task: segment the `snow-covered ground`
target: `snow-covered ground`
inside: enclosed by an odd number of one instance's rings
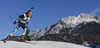
[[[87,48],[89,47],[85,47],[83,46],[70,43],[61,42],[47,41],[28,41],[34,44],[22,43],[24,42],[11,41],[7,41],[7,43],[5,43],[2,41],[0,41],[0,48]]]

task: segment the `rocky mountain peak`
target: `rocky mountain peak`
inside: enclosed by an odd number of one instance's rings
[[[53,24],[51,26],[46,27],[46,29],[36,30],[36,31],[34,31],[30,36],[34,36],[34,37],[32,37],[34,39],[35,38],[35,39],[48,34],[61,34],[61,33],[65,33],[65,32],[61,32],[61,30],[66,29],[67,31],[68,32],[71,33],[71,32],[75,32],[78,31],[79,29],[87,25],[86,24],[81,24],[81,23],[87,23],[88,22],[94,21],[98,23],[100,23],[100,18],[98,16],[95,15],[90,15],[91,14],[81,13],[81,14],[79,14],[78,16],[69,16],[69,17],[65,17],[65,18],[63,18],[57,23],[56,24]],[[35,35],[35,36],[34,36]]]
[[[99,22],[100,20],[100,18],[98,16],[94,15],[86,14],[87,13],[83,13],[79,14],[76,18],[76,16],[71,16],[64,18],[63,18],[59,21],[62,22],[66,24],[75,24],[75,25],[79,24],[83,22],[87,22],[94,21]]]

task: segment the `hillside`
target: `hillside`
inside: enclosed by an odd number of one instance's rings
[[[8,43],[2,43],[4,42],[0,41],[0,48],[87,48],[89,47],[85,47],[83,46],[70,43],[59,42],[47,41],[29,41],[34,44],[30,44],[21,42],[11,41],[6,42]]]

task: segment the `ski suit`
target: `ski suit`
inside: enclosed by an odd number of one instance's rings
[[[27,14],[22,14],[24,15],[20,15],[15,22],[18,22],[17,26],[15,28],[11,33],[10,36],[11,36],[17,31],[19,27],[21,27],[25,30],[24,31],[22,35],[25,35],[28,29],[29,31],[29,28],[25,25],[28,24],[29,21],[31,17],[28,17]]]

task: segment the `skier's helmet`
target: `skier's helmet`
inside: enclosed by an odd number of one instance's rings
[[[29,11],[27,13],[29,18],[30,16],[31,18],[32,13],[33,12]]]
[[[32,14],[32,12],[30,11],[28,11],[28,14]]]

